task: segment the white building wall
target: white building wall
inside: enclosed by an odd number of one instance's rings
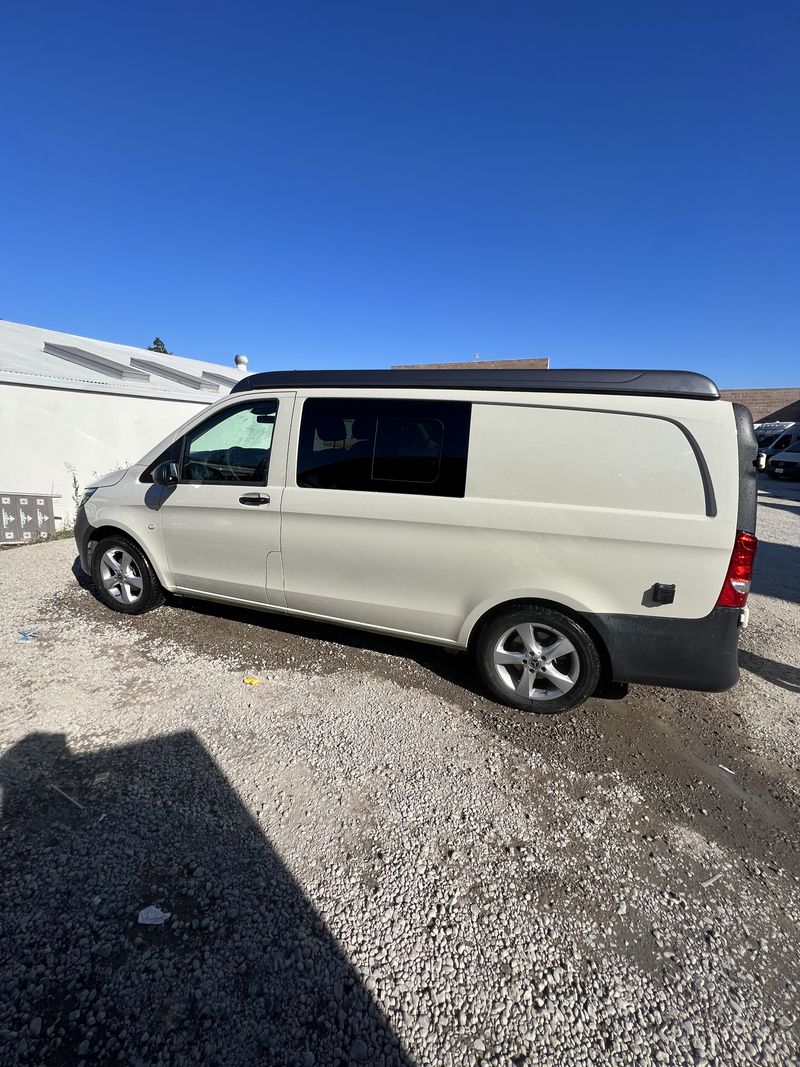
[[[160,440],[207,405],[196,401],[182,401],[15,385],[0,383],[0,492],[38,494],[60,494],[61,499],[54,501],[54,512],[68,525],[72,523],[75,511],[72,476],[66,464],[75,468],[81,490],[96,477],[136,461]]]

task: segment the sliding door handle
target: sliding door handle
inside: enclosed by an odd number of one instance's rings
[[[265,494],[252,493],[239,496],[239,502],[244,505],[257,506],[271,503],[270,502],[270,496]]]

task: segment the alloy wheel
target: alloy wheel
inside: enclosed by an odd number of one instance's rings
[[[142,595],[143,587],[143,580],[140,572],[132,556],[122,548],[113,548],[104,552],[100,562],[100,575],[104,587],[109,594],[122,603],[130,605],[136,603]]]
[[[579,681],[581,667],[577,649],[569,638],[554,627],[534,622],[516,624],[502,634],[493,651],[494,669],[501,684],[521,697],[538,701],[555,700],[570,692]]]

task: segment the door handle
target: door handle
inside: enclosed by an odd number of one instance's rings
[[[270,496],[256,493],[251,493],[239,496],[239,502],[244,505],[257,506],[270,503]]]

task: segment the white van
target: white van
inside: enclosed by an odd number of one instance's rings
[[[766,467],[768,474],[773,466],[773,458],[787,451],[800,441],[800,426],[793,424],[783,432],[776,434],[774,438],[769,438],[762,444],[757,445],[766,453],[767,461]]]
[[[756,443],[748,410],[722,401],[712,381],[690,372],[626,371],[391,371],[267,372],[243,379],[228,397],[196,416],[127,470],[114,473],[88,489],[75,526],[80,559],[107,607],[135,615],[161,604],[165,591],[342,624],[471,651],[492,696],[519,709],[555,712],[576,706],[603,686],[634,682],[709,690],[728,689],[738,678],[737,653],[756,545]]]
[[[797,428],[796,423],[789,421],[784,422],[775,422],[754,424],[754,429],[757,442],[760,450],[765,450],[775,444],[783,434]]]

